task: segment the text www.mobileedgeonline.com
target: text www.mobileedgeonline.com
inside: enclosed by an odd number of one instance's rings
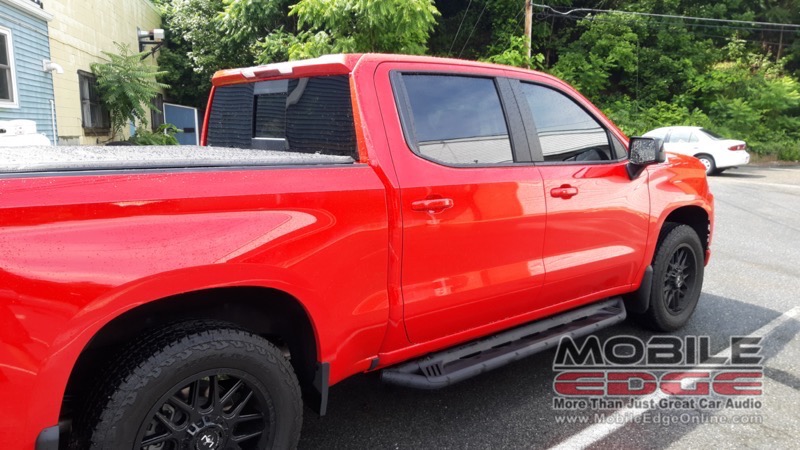
[[[609,414],[597,413],[589,415],[555,415],[555,422],[559,424],[611,424],[615,425],[636,424],[652,424],[664,426],[683,425],[718,424],[763,424],[763,417],[757,414],[715,415],[711,414],[681,413],[646,412],[641,414]]]

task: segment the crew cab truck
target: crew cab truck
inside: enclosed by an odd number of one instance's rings
[[[624,319],[629,312],[655,330],[672,330],[684,325],[696,307],[710,250],[714,206],[703,166],[695,158],[663,154],[654,139],[626,138],[603,114],[567,84],[549,75],[504,66],[426,57],[363,54],[326,56],[318,59],[222,71],[214,76],[201,147],[117,147],[0,149],[0,438],[3,448],[202,449],[291,448],[299,441],[304,403],[324,415],[329,387],[358,372],[381,371],[385,382],[420,388],[439,388],[552,346],[563,335],[581,336]]]

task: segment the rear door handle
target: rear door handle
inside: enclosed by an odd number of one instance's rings
[[[435,199],[428,199],[420,200],[412,202],[411,206],[412,210],[417,211],[423,211],[427,212],[432,213],[440,212],[453,207],[454,203],[452,199],[448,198],[437,198]]]
[[[566,199],[568,199],[578,194],[578,189],[567,184],[565,184],[559,187],[551,189],[550,193],[552,197]]]

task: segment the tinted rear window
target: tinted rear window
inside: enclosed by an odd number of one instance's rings
[[[262,149],[350,156],[358,160],[349,81],[347,75],[296,79],[265,81],[247,84],[218,87],[215,91],[209,120],[208,145],[215,146]]]
[[[505,118],[494,79],[452,75],[403,74],[402,79],[406,93],[413,123],[404,126],[413,126],[413,134],[419,154],[433,160],[447,164],[488,164],[513,162],[513,155]]]
[[[712,138],[712,139],[716,140],[720,140],[725,139],[724,137],[716,133],[704,128],[700,129]]]

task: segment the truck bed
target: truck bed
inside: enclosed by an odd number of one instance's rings
[[[350,164],[355,162],[351,157],[331,155],[279,151],[195,146],[34,146],[30,147],[0,147],[0,173],[27,173],[73,171],[104,170],[157,169],[204,167],[274,166],[293,165]]]

